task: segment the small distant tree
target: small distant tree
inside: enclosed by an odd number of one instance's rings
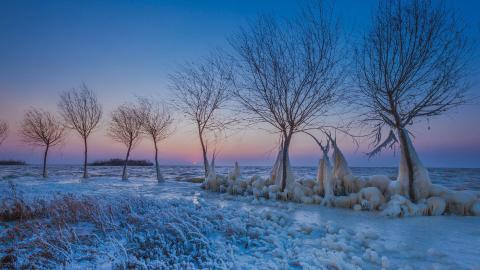
[[[234,96],[248,114],[252,116],[251,120],[255,123],[265,123],[281,134],[282,141],[281,152],[282,156],[281,191],[283,192],[286,186],[289,149],[292,138],[297,133],[324,126],[326,117],[333,105],[337,102],[343,77],[340,61],[339,30],[336,22],[328,13],[322,3],[317,5],[307,6],[296,19],[283,21],[279,21],[269,16],[262,16],[248,28],[241,31],[230,41],[238,56],[238,68]]]
[[[170,136],[172,132],[172,128],[173,118],[171,114],[166,106],[159,103],[146,98],[139,98],[139,109],[138,109],[140,120],[141,118],[143,132],[152,140],[154,146],[155,154],[156,177],[159,182],[163,181],[163,177],[160,171],[158,160],[158,144]]]
[[[44,147],[43,164],[43,177],[47,178],[47,172],[46,167],[48,151],[53,147],[61,143],[64,137],[64,126],[56,119],[54,115],[49,112],[38,109],[32,108],[25,113],[20,129],[20,134],[24,142],[33,145],[33,146]]]
[[[112,112],[111,117],[110,126],[108,130],[108,134],[116,141],[122,143],[127,147],[127,151],[123,168],[122,180],[128,180],[127,171],[127,165],[132,148],[141,140],[142,130],[143,124],[138,112],[134,106],[129,104],[125,104],[118,107]]]
[[[226,66],[218,55],[213,55],[196,64],[186,64],[178,71],[170,76],[172,89],[176,92],[176,105],[185,115],[189,120],[195,123],[202,150],[205,177],[207,177],[209,168],[208,155],[209,147],[214,142],[218,135],[224,131],[230,121],[221,115],[220,111],[229,99],[229,91],[232,80],[232,71],[230,67]]]
[[[0,145],[4,142],[7,137],[8,133],[8,124],[4,120],[0,120]]]
[[[405,158],[408,171],[408,195],[413,201],[417,199],[414,189],[415,175],[414,176],[413,146],[409,147],[409,132],[407,128],[419,120],[440,115],[464,103],[467,86],[464,79],[469,71],[467,66],[470,49],[463,28],[458,24],[459,20],[452,11],[438,3],[427,0],[413,0],[408,1],[394,0],[390,1],[381,1],[377,11],[373,18],[373,24],[356,53],[357,70],[356,75],[360,93],[354,98],[364,110],[364,123],[372,125],[372,136],[377,147],[370,153],[374,155],[383,148],[399,141],[402,153]],[[382,133],[388,133],[386,140],[382,142]]]
[[[88,178],[87,165],[87,158],[88,152],[87,139],[98,126],[102,115],[102,107],[93,91],[88,88],[85,84],[82,84],[79,89],[71,89],[73,90],[63,92],[60,97],[60,101],[58,105],[66,127],[76,131],[81,137],[84,143],[84,152],[83,177]]]

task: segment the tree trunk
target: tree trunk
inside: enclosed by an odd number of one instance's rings
[[[416,201],[414,189],[414,171],[413,164],[407,138],[407,131],[403,128],[397,128],[399,136],[401,148],[402,150],[405,154],[405,158],[408,171],[408,184],[409,182],[408,189],[408,194],[411,200],[414,202]]]
[[[47,158],[49,147],[49,145],[47,144],[44,152],[43,163],[43,172],[42,174],[43,178],[47,178],[47,174],[46,165]]]
[[[162,175],[161,174],[158,161],[158,150],[157,143],[154,137],[155,156],[156,175],[156,177],[158,182],[163,182],[164,180]]]
[[[128,147],[125,160],[123,168],[122,179],[123,180],[128,180],[127,173],[127,164],[128,162],[131,149],[132,143],[130,143]]]
[[[203,138],[202,134],[199,130],[199,137],[202,149],[203,158],[204,170],[205,176],[205,180],[208,176],[209,168],[209,164],[208,160],[207,151]]]
[[[87,144],[87,137],[84,137],[84,155],[83,178],[88,178],[87,165],[87,155],[88,151]]]
[[[405,154],[405,159],[408,171],[408,194],[411,201],[415,202],[416,198],[415,199],[414,184],[414,177],[413,164],[410,151],[408,144],[407,134],[403,124],[400,116],[397,110],[397,106],[394,100],[392,92],[388,92],[388,99],[398,134],[400,141],[400,143],[402,150]]]
[[[291,134],[287,135],[285,133],[284,146],[283,144],[282,163],[282,175],[281,188],[281,192],[285,192],[284,191],[286,187],[286,182],[288,173],[287,170],[287,165],[289,147],[291,139]]]

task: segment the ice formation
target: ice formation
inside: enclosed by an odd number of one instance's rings
[[[320,161],[320,166],[318,175],[319,175],[318,181],[320,185],[323,185],[323,187],[319,188],[321,192],[320,191],[319,195],[323,195],[325,198],[329,198],[335,196],[334,191],[334,184],[331,171],[331,166],[329,161],[328,156],[324,156]]]
[[[404,131],[406,136],[407,144],[407,148],[408,148],[413,167],[413,172],[414,178],[413,185],[415,197],[418,200],[427,198],[431,187],[431,183],[427,169],[423,165],[420,160],[416,152],[408,135],[408,132]],[[403,195],[408,196],[409,176],[408,177],[409,172],[406,159],[406,153],[402,147],[401,153],[399,169],[398,180],[400,182],[401,190]]]
[[[361,177],[353,175],[344,156],[334,141],[331,167],[327,148],[322,148],[323,155],[319,162],[316,179],[294,179],[289,160],[287,155],[287,182],[285,191],[281,193],[282,159],[282,149],[280,148],[270,177],[266,179],[256,176],[247,179],[241,177],[238,162],[227,177],[215,174],[214,163],[213,159],[209,175],[206,180],[205,188],[214,191],[227,192],[231,194],[246,195],[253,195],[256,199],[261,197],[272,200],[289,200],[294,202],[354,209],[354,210],[381,211],[383,215],[399,217],[424,215],[433,216],[446,214],[469,215],[480,215],[480,197],[479,193],[468,191],[454,191],[442,186],[430,183],[428,172],[421,163],[409,140],[408,140],[411,156],[414,166],[415,179],[414,183],[417,199],[414,203],[408,199],[408,171],[406,167],[404,154],[402,153],[398,179],[393,181],[386,175],[374,175],[367,177]]]
[[[280,147],[279,151],[277,155],[276,161],[272,169],[271,178],[270,177],[269,183],[273,183],[276,185],[281,186],[282,181],[283,177],[283,147]],[[293,183],[295,182],[291,167],[291,166],[288,153],[287,152],[286,164],[287,172],[286,185],[286,189],[290,191],[293,187]]]
[[[238,163],[236,160],[233,171],[230,172],[229,177],[230,179],[235,180],[239,179],[240,177],[240,168]]]
[[[335,141],[331,141],[334,149],[332,156],[333,164],[333,177],[335,185],[335,194],[340,195],[345,193],[345,187],[344,183],[346,178],[352,176],[352,173],[345,158],[343,154],[338,147]]]
[[[384,197],[381,192],[377,187],[368,187],[361,189],[359,193],[359,200],[360,204],[362,207],[362,209],[373,210],[378,210],[379,208],[385,201]]]
[[[214,191],[220,191],[220,184],[221,186],[220,179],[221,181],[220,177],[217,176],[215,169],[215,158],[212,158],[208,172],[208,174],[205,180],[204,185],[206,189]]]

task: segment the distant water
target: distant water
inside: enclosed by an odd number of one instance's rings
[[[474,190],[480,190],[480,168],[467,169],[453,168],[428,168],[432,182],[443,185],[452,189],[461,190],[467,189]],[[0,180],[21,180],[23,178],[39,178],[41,172],[41,167],[37,165],[28,165],[26,166],[0,166]],[[163,166],[161,169],[163,174],[166,179],[179,180],[184,180],[202,176],[202,167],[198,166]],[[77,165],[53,165],[49,167],[48,173],[51,178],[80,178],[82,175],[82,167]],[[353,167],[351,169],[355,175],[364,176],[379,174],[387,175],[392,179],[396,178],[398,169],[393,167]],[[122,168],[120,167],[101,166],[93,167],[89,167],[89,175],[93,177],[120,177]],[[133,180],[136,178],[155,178],[155,172],[154,167],[128,167],[129,177]],[[241,168],[241,172],[243,176],[249,176],[258,175],[265,178],[269,175],[271,168],[262,166],[246,166]],[[293,167],[294,173],[297,178],[315,178],[317,168],[313,167]],[[216,168],[218,174],[226,174],[233,168],[227,166],[220,166]]]

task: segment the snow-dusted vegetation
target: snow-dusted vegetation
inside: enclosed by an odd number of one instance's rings
[[[94,169],[88,181],[69,176],[63,169],[53,170],[48,181],[29,176],[15,177],[9,181],[4,176],[0,184],[1,197],[0,226],[0,256],[2,267],[51,269],[56,268],[78,269],[83,268],[124,269],[375,269],[426,269],[443,266],[458,269],[469,269],[479,266],[479,251],[475,248],[480,240],[476,233],[479,223],[478,218],[452,217],[435,217],[400,219],[387,218],[372,212],[349,211],[316,205],[270,200],[263,197],[241,196],[202,191],[197,184],[167,180],[159,185],[153,168],[150,178],[132,176],[130,181],[121,181],[116,177],[96,176]],[[448,233],[449,227],[456,227],[456,234]],[[104,173],[117,168],[98,168]]]
[[[216,209],[209,205],[178,200],[158,201],[141,197],[111,197],[105,200],[95,196],[77,196],[70,194],[56,195],[49,199],[24,199],[13,190],[10,197],[1,197],[2,210],[0,220],[5,223],[0,237],[2,258],[2,266],[18,268],[53,268],[62,265],[67,267],[96,265],[121,269],[153,269],[216,268],[231,264],[232,260],[224,250],[230,248],[208,238],[208,234],[229,232],[230,236],[239,233],[231,229],[233,225]]]

